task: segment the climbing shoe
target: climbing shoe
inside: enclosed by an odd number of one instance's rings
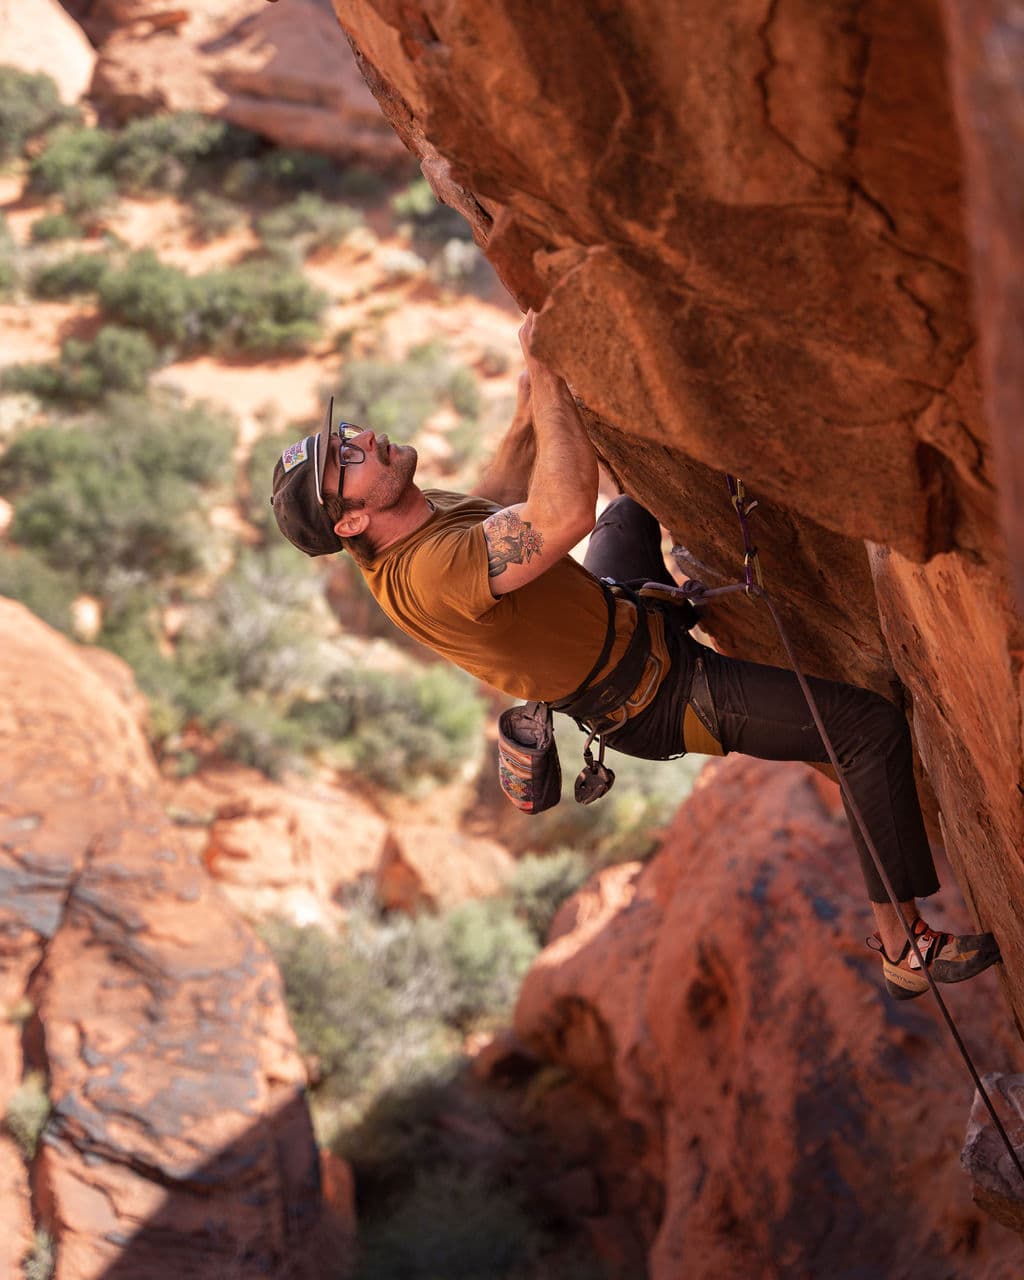
[[[918,916],[911,927],[926,967],[938,983],[955,983],[970,979],[1001,959],[999,949],[992,933],[958,936],[932,929]],[[886,954],[879,935],[875,933],[867,942],[868,946],[881,954],[886,990],[896,1001],[916,998],[929,989],[929,984],[908,940],[895,961]]]

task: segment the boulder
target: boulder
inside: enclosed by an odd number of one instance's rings
[[[104,120],[119,122],[153,112],[194,110],[218,116],[261,134],[280,145],[319,151],[385,168],[406,160],[405,148],[387,127],[355,65],[351,50],[328,5],[312,0],[295,0],[276,8],[260,0],[200,0],[183,9],[117,1],[90,5],[81,19],[101,48],[90,95]]]
[[[973,1181],[975,1201],[998,1221],[1020,1235],[1024,1235],[1024,1189],[1021,1172],[1016,1166],[980,1092],[976,1091],[961,1158],[962,1165]],[[1024,1074],[989,1073],[982,1082],[1003,1126],[1003,1130],[1020,1163],[1024,1165]]]
[[[69,15],[57,0],[28,0],[17,6],[16,18],[12,6],[6,6],[0,24],[0,65],[13,66],[24,72],[47,73],[55,82],[62,101],[71,104],[77,102],[89,89],[96,61],[96,53],[80,27]]]
[[[343,917],[341,902],[344,889],[376,873],[387,842],[388,825],[368,800],[341,787],[319,788],[305,779],[276,784],[250,768],[227,765],[206,769],[189,779],[165,782],[164,796],[172,814],[187,832],[206,869],[238,911],[252,923],[277,915],[301,925],[314,924],[333,932]]]
[[[570,1074],[545,1092],[545,1114],[567,1147],[602,1169],[594,1240],[610,1255],[626,1258],[641,1244],[651,1280],[675,1280],[679,1276],[767,1277],[854,1275],[917,1276],[936,1272],[956,1280],[1009,1280],[1018,1270],[1020,1241],[976,1211],[957,1160],[969,1077],[930,997],[899,1005],[885,996],[878,959],[862,942],[873,927],[849,830],[829,812],[805,766],[729,758],[709,764],[653,861],[600,872],[555,918],[551,941],[523,982],[514,1028],[528,1050]],[[1014,1060],[1017,1044],[993,971],[948,994],[948,1004],[984,1068],[1001,1069]],[[927,904],[935,924],[962,926],[964,913],[942,903],[949,893]]]
[[[319,1162],[304,1096],[305,1073],[286,1014],[280,978],[268,953],[232,910],[161,808],[155,764],[129,700],[109,690],[73,645],[16,604],[0,600],[0,677],[6,694],[0,712],[0,826],[0,949],[6,1019],[0,1021],[0,1109],[4,1109],[22,1076],[44,1072],[52,1110],[31,1169],[33,1218],[57,1240],[56,1280],[189,1276],[221,1279],[239,1265],[255,1277],[282,1263],[309,1234],[319,1210]],[[18,1198],[7,1205],[3,1249],[17,1252],[25,1238],[25,1177],[11,1161],[9,1144],[0,1141],[0,1179]]]
[[[377,897],[384,907],[413,913],[420,908],[444,909],[468,898],[484,897],[500,892],[514,868],[514,860],[502,845],[486,837],[470,835],[434,824],[418,822],[396,822],[392,827],[376,875]]]

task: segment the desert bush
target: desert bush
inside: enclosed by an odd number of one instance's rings
[[[9,1100],[3,1122],[5,1128],[20,1148],[24,1157],[30,1161],[35,1155],[39,1140],[51,1113],[51,1107],[45,1076],[40,1072],[30,1072],[24,1078],[22,1083]]]
[[[474,681],[456,668],[435,664],[428,667],[382,673],[366,669],[343,668],[331,675],[321,699],[295,704],[292,714],[336,763],[357,769],[372,782],[396,791],[413,790],[425,779],[443,781],[452,778],[479,747],[484,706]]]
[[[455,1020],[462,1025],[486,1014],[509,1015],[523,978],[537,951],[537,943],[529,928],[515,913],[514,905],[503,896],[470,901],[456,907],[444,916],[445,931],[444,940],[445,949],[455,972],[458,1001],[453,1013]]]
[[[0,66],[0,163],[21,155],[26,142],[60,123],[79,118],[78,109],[62,104],[54,81],[49,75],[28,73],[11,66]]]
[[[545,855],[527,855],[518,861],[507,887],[517,913],[525,922],[539,945],[545,945],[551,923],[560,905],[584,883],[591,871],[586,859],[576,850],[564,849]]]
[[[71,621],[70,607],[73,600],[79,593],[79,588],[71,575],[51,566],[36,554],[24,549],[0,545],[0,595],[18,600],[49,625],[66,633],[70,633]]]
[[[64,212],[56,212],[43,215],[34,221],[31,227],[31,238],[34,243],[44,243],[63,240],[81,238],[84,232],[78,222]]]
[[[157,343],[182,345],[195,344],[201,327],[199,292],[196,281],[178,268],[161,262],[150,249],[133,254],[118,268],[112,268],[103,274],[99,282],[99,300],[104,311],[120,323],[145,330]]]
[[[410,1189],[387,1207],[387,1211],[370,1220],[361,1233],[361,1251],[356,1273],[357,1280],[500,1280],[529,1265],[537,1255],[541,1239],[538,1227],[530,1219],[519,1197],[473,1170],[454,1167],[434,1167],[417,1172]]]
[[[479,408],[479,394],[471,371],[454,363],[439,342],[431,342],[412,349],[403,361],[393,362],[371,359],[350,361],[344,369],[336,400],[340,416],[352,422],[370,425],[376,430],[396,434],[399,439],[411,439],[429,416],[447,402],[462,416],[474,417]]]
[[[205,190],[199,190],[191,197],[189,207],[190,223],[194,237],[202,241],[213,241],[228,234],[242,223],[244,215],[242,209],[232,201]]]
[[[300,274],[275,268],[266,263],[252,262],[197,278],[199,315],[198,340],[201,345],[227,353],[276,353],[300,351],[318,338],[320,330],[320,321],[327,299]]]
[[[132,121],[116,134],[110,158],[111,169],[120,190],[132,193],[181,191],[200,168],[250,148],[251,143],[237,136],[237,131],[225,122],[192,111],[143,117]]]
[[[229,468],[234,434],[230,423],[204,406],[181,407],[122,397],[113,399],[104,412],[74,426],[50,425],[29,430],[18,436],[0,461],[0,485],[15,504],[12,540],[38,553],[52,566],[76,574],[82,588],[103,596],[109,575],[119,570],[155,578],[190,570],[200,564],[205,530],[200,514],[200,490],[214,484]]]
[[[361,1087],[400,1026],[401,1017],[393,992],[379,979],[366,955],[346,945],[345,939],[334,939],[313,926],[302,928],[273,920],[261,929],[282,974],[290,1018],[304,1054],[316,1056],[322,1076],[329,1079],[332,1087],[343,1090]]]
[[[432,244],[443,244],[451,239],[472,239],[472,232],[464,218],[455,210],[437,200],[427,180],[419,177],[391,199],[391,208],[397,218],[412,222],[417,237]]]
[[[107,130],[80,125],[67,124],[58,128],[49,136],[46,147],[32,159],[29,168],[29,185],[34,192],[46,195],[64,195],[81,184],[95,178],[105,176],[113,157],[115,146],[115,136]],[[110,192],[114,184],[110,179]]]
[[[0,212],[0,297],[4,297],[15,289],[20,276],[19,265],[19,257],[16,244],[11,233],[5,216]]]
[[[358,210],[346,205],[329,202],[314,192],[303,192],[296,199],[261,216],[257,222],[257,229],[265,248],[274,255],[296,264],[319,249],[337,245],[355,228],[364,224],[364,218]]]
[[[119,392],[137,393],[143,391],[158,359],[155,349],[145,334],[111,325],[104,327],[91,343],[68,338],[62,345],[59,359],[52,362],[10,365],[3,373],[0,382],[5,389],[28,392],[41,398],[62,401],[80,406],[97,403],[109,394]]]
[[[36,272],[31,283],[31,291],[37,297],[44,299],[60,299],[97,291],[108,269],[108,264],[103,256],[97,253],[79,252],[43,267]]]
[[[56,1251],[53,1239],[47,1231],[37,1228],[34,1233],[31,1250],[24,1258],[22,1264],[22,1280],[52,1280],[56,1264]]]

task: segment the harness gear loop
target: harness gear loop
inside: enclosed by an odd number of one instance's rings
[[[905,920],[894,889],[869,832],[863,815],[851,792],[832,742],[825,728],[817,703],[801,668],[773,600],[764,587],[757,557],[757,549],[751,543],[747,517],[758,503],[747,503],[743,483],[731,475],[726,475],[730,496],[740,522],[744,543],[745,584],[746,594],[763,600],[771,615],[786,653],[833,767],[849,812],[855,821],[888,896],[904,929],[910,948],[935,998],[945,1022],[981,1098],[1016,1170],[1024,1183],[1024,1167],[1008,1135],[941,994],[932,973],[926,964],[910,922]],[[719,588],[722,594],[730,588]]]

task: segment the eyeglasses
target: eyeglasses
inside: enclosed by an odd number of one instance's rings
[[[337,453],[339,469],[337,496],[341,497],[344,480],[344,473],[347,466],[359,464],[365,461],[365,451],[359,446],[352,443],[353,436],[361,432],[362,428],[347,422],[339,422],[337,432],[338,444]],[[333,413],[333,395],[330,399],[325,423],[321,433],[321,450],[327,450],[331,438],[335,433],[332,423]]]

